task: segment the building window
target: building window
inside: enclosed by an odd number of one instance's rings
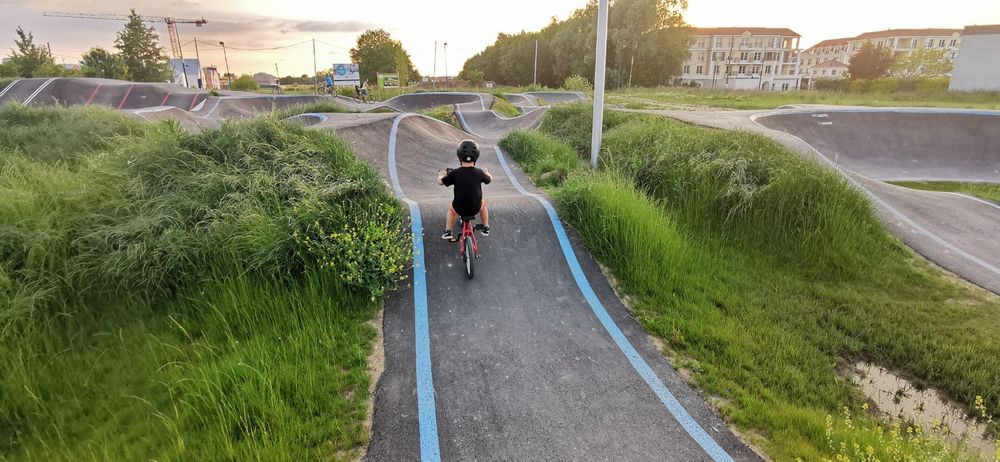
[[[955,39],[951,39],[949,45],[951,47],[955,47],[957,43],[957,40]]]
[[[772,67],[771,65],[767,65],[765,68],[765,74],[771,74],[772,72]]]
[[[781,89],[782,87],[782,91],[786,91],[789,90],[789,84],[787,83],[783,83]]]
[[[941,39],[940,41],[939,39],[939,45],[937,45],[941,48],[944,48],[946,40],[945,39]]]
[[[832,69],[831,71],[831,75],[833,76],[837,75],[837,71],[838,72],[836,69]]]
[[[704,69],[702,65],[698,65],[696,68],[696,74],[700,75],[703,74],[703,69]]]
[[[721,61],[725,60],[726,56],[725,52],[713,52],[712,55],[712,60],[715,61]]]
[[[688,65],[684,65],[683,70],[683,74],[689,74],[690,72],[690,66]]]
[[[926,43],[926,46],[929,47],[933,47],[934,41],[933,39],[928,39]]]
[[[760,52],[755,52],[753,55],[753,60],[758,61],[762,59],[762,53]]]
[[[713,69],[713,73],[717,75],[718,74],[720,70],[720,66],[719,65],[715,65]]]
[[[746,74],[747,68],[747,66],[745,65],[740,65],[738,70],[740,75],[742,75]]]
[[[749,55],[749,53],[747,52],[741,52],[740,54],[740,58],[738,58],[742,61],[746,61],[748,59]]]
[[[825,70],[822,70],[822,75],[827,75],[827,70],[823,69]]]
[[[723,46],[723,39],[721,38],[716,38],[715,43],[715,47],[720,48]]]

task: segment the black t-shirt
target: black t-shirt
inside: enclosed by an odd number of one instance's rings
[[[442,183],[446,186],[454,186],[454,198],[452,204],[456,212],[463,216],[472,216],[477,214],[481,208],[482,196],[482,184],[489,184],[491,180],[482,170],[476,167],[460,167],[451,171],[442,179]]]

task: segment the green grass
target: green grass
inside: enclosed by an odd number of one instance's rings
[[[376,331],[369,323],[377,312],[382,294],[399,280],[409,260],[404,214],[373,168],[357,160],[347,143],[331,134],[305,130],[272,115],[190,135],[171,122],[145,126],[101,108],[30,108],[11,106],[0,112],[0,337],[0,459],[23,460],[287,460],[351,458],[369,438],[363,424],[370,381],[364,370]]]
[[[306,113],[346,113],[352,111],[342,104],[328,101],[322,101],[309,104],[296,105],[281,109],[272,111],[275,117],[282,119]]]
[[[909,181],[907,182],[893,182],[893,184],[909,188],[932,191],[940,191],[955,192],[978,197],[1000,204],[1000,183],[974,183],[960,182],[938,181]]]
[[[521,115],[521,112],[515,107],[509,103],[506,98],[502,96],[498,93],[494,93],[494,102],[491,109],[506,117],[511,118]]]
[[[456,127],[460,127],[459,122],[454,112],[454,107],[451,105],[442,105],[418,111],[419,113],[442,121]]]
[[[764,438],[758,442],[774,460],[816,460],[837,455],[840,441],[868,443],[886,461],[892,444],[877,439],[874,420],[865,420],[865,431],[843,427],[842,407],[859,408],[862,397],[836,373],[839,365],[865,359],[900,371],[921,385],[934,386],[970,407],[980,394],[993,416],[1000,414],[1000,311],[997,297],[952,281],[890,236],[875,216],[868,200],[836,174],[756,134],[709,130],[651,116],[606,114],[600,172],[588,173],[583,160],[589,153],[589,105],[553,107],[546,115],[540,133],[514,132],[500,143],[534,178],[555,163],[565,166],[567,147],[579,154],[566,183],[551,190],[561,216],[579,232],[591,252],[610,269],[646,331],[662,339],[676,366],[686,371],[697,386],[720,398],[720,410],[730,423]],[[931,456],[911,441],[904,446],[921,461]],[[836,429],[828,438],[826,415],[836,416]]]
[[[953,108],[1000,109],[1000,92],[950,92],[946,91],[857,94],[828,91],[790,91],[782,92],[717,90],[665,87],[661,88],[641,88],[617,90],[608,93],[608,102],[635,109],[654,109],[669,108],[673,105],[687,105],[739,109],[772,109],[789,104],[816,104],[839,105],[941,107]]]

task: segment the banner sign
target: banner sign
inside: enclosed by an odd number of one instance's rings
[[[360,84],[360,72],[359,65],[355,63],[351,63],[347,64],[334,64],[332,68],[333,70],[333,75],[334,85],[339,86],[351,86]]]
[[[384,88],[398,88],[400,85],[398,73],[389,73],[385,74],[379,73],[377,75],[378,85]]]

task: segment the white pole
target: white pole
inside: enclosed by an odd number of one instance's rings
[[[434,44],[434,54],[433,52],[434,57],[432,84],[432,88],[436,89],[436,65],[437,41],[435,41]]]
[[[533,80],[533,84],[537,84],[537,68],[538,46],[538,40],[535,40],[534,55],[534,63]]]
[[[608,9],[608,0],[599,0],[598,29],[596,48],[595,76],[594,81],[595,87],[593,113],[591,162],[592,168],[596,169],[598,157],[600,150],[602,133],[605,77]]]

